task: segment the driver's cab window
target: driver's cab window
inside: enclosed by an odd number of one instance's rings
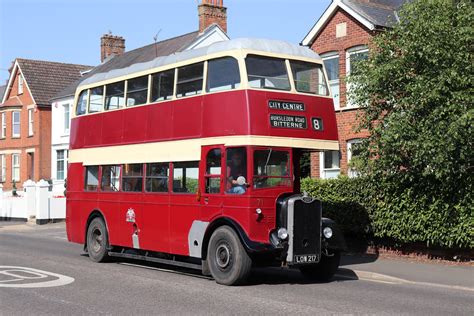
[[[206,163],[205,186],[205,192],[211,194],[215,194],[220,193],[221,165],[221,159],[222,155],[220,150],[222,149],[216,148],[209,151],[206,158]]]
[[[226,193],[233,194],[244,194],[247,190],[247,182],[246,178],[247,168],[247,160],[246,149],[242,147],[237,148],[228,148],[226,151]]]

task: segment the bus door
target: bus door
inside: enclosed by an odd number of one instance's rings
[[[223,205],[224,179],[222,168],[224,164],[224,146],[217,146],[203,146],[200,167],[200,177],[201,181],[200,190],[202,210],[202,221],[209,222],[214,218],[222,214]]]

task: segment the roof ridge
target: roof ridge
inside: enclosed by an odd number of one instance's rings
[[[195,33],[199,34],[199,31],[193,31],[181,35],[169,38],[155,43],[146,44],[146,45],[139,47],[133,49],[125,52],[125,53],[123,54],[128,53],[153,45],[157,45],[160,44],[173,40],[187,36],[192,35],[190,34]]]
[[[80,64],[69,63],[53,61],[44,60],[34,59],[24,58],[18,57],[14,59],[17,61],[29,61],[47,63],[57,64],[66,65],[76,66],[87,67],[91,67],[91,68],[95,67],[95,66]]]

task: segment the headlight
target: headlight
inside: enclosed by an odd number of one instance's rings
[[[325,227],[323,230],[323,234],[326,239],[328,239],[332,237],[333,233],[332,229],[329,227]]]
[[[288,238],[288,233],[286,229],[284,228],[279,228],[278,231],[278,238],[281,238],[279,239],[284,240]]]

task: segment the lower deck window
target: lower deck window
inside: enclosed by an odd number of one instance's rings
[[[104,166],[102,167],[101,188],[102,191],[119,191],[120,189],[120,180],[121,166],[116,165],[118,166]]]
[[[178,162],[173,164],[173,192],[180,193],[196,193],[198,186],[198,182],[199,162],[197,161],[195,162]]]
[[[123,191],[128,192],[142,192],[143,172],[143,164],[125,164],[123,166],[122,185]]]
[[[85,190],[88,191],[95,191],[98,189],[99,177],[99,167],[97,166],[88,166],[87,168],[86,166],[85,185]]]
[[[168,192],[169,167],[169,163],[149,163],[146,167],[146,192]]]

